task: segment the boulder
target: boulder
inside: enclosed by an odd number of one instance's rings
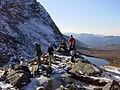
[[[47,74],[48,77],[48,74],[52,74],[52,70],[51,66],[47,65],[43,65],[45,66],[42,66],[43,74],[46,76]],[[45,75],[45,74],[46,74],[46,75]]]
[[[15,72],[10,72],[7,76],[6,75],[7,79],[6,81],[7,81],[12,85],[18,88],[22,87],[27,84],[31,81],[29,75],[30,77],[29,73],[28,73],[24,71],[13,71]]]
[[[57,89],[55,90],[86,90],[84,86],[81,84],[76,83],[72,82],[70,82],[70,83],[64,86],[63,85],[59,85],[61,86]]]
[[[29,69],[31,72],[31,74],[36,74],[34,73],[38,70],[39,64],[38,66],[37,62],[33,63],[30,63],[29,65]]]
[[[102,90],[120,90],[120,85],[117,81],[113,80],[110,81],[104,86]]]
[[[59,47],[56,49],[56,54],[61,55],[71,56],[70,55],[70,51],[67,49],[63,49]]]
[[[81,75],[81,74],[89,76],[99,76],[102,72],[103,71],[96,66],[92,64],[88,61],[82,60],[81,58],[77,58],[77,60],[78,62],[73,65],[71,70],[69,72],[77,75]]]
[[[66,89],[71,90],[85,90],[85,89],[82,85],[78,85],[75,83],[71,83],[67,85],[66,88]]]
[[[86,83],[87,84],[91,84],[99,86],[105,86],[108,82],[105,80],[101,78],[96,78],[96,79],[93,77],[82,75],[80,75],[72,74],[71,77],[77,80],[79,80]]]
[[[47,76],[48,77],[52,74],[52,70],[51,66],[47,65],[43,65],[45,64],[39,66],[37,71],[35,71],[34,76],[35,77],[37,77],[35,78],[42,76],[40,75],[44,76]]]

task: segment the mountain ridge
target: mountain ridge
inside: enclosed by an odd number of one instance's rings
[[[90,46],[97,47],[104,46],[112,44],[120,44],[120,36],[111,36],[113,35],[108,36],[96,34],[90,34],[84,33],[80,34],[68,33],[64,33],[67,35],[73,34],[75,38],[84,43]]]

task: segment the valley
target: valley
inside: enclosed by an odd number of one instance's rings
[[[82,47],[82,48],[77,51],[79,51],[84,54],[88,54],[87,55],[96,57],[104,59],[110,62],[111,64],[110,65],[118,67],[120,67],[120,45],[119,44],[115,44],[113,45],[109,45],[104,47],[100,47],[94,48],[93,47],[86,49]]]

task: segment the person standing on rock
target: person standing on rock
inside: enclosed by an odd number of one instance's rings
[[[37,62],[40,66],[41,63],[41,60],[40,60],[42,53],[41,49],[41,45],[36,42],[34,43],[36,55],[38,59]]]
[[[49,64],[51,65],[51,62],[54,61],[55,61],[54,54],[53,56],[54,52],[54,49],[52,45],[51,46],[51,42],[48,46],[47,52],[48,52],[49,57],[49,61],[50,63]]]
[[[75,40],[75,39],[72,34],[69,39],[69,49],[71,56],[71,62],[74,62],[74,58],[76,53]]]
[[[76,48],[75,45],[75,39],[72,34],[69,39],[69,50],[72,50]]]

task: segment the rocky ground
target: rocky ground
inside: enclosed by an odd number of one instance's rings
[[[47,64],[48,60],[48,58],[46,54],[42,59],[44,62],[39,67],[39,71],[37,72],[35,72],[38,66],[36,63],[36,62],[29,63],[29,68],[32,74],[32,76],[28,73],[24,71],[20,71],[16,70],[10,71],[6,73],[4,72],[8,69],[2,68],[1,69],[1,76],[0,80],[1,80],[0,84],[0,88],[6,90],[20,90],[18,89],[27,90],[120,90],[120,68],[118,68],[111,66],[105,66],[99,67],[91,63],[86,59],[80,56],[81,55],[76,55],[74,59],[76,63],[72,63],[70,59],[71,59],[71,56],[69,54],[63,55],[60,53],[55,53],[56,61],[52,62],[52,65],[50,66]],[[17,66],[16,67],[17,69]]]

